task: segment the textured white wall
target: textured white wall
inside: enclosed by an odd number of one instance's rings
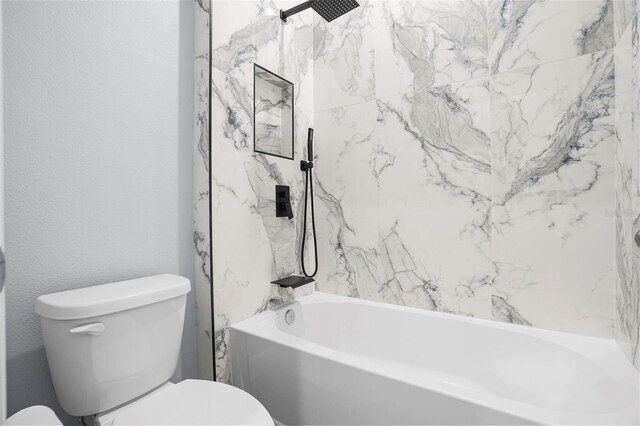
[[[186,1],[5,1],[4,27],[5,49],[5,76],[6,234],[9,265],[8,298],[8,414],[31,404],[51,405],[66,422],[72,421],[57,405],[46,363],[39,320],[33,310],[37,295],[164,272],[177,273],[194,279],[192,215],[193,2]],[[195,377],[195,316],[191,297],[187,317],[178,377]]]
[[[0,292],[0,423],[6,418],[6,345],[5,322],[6,315],[5,304],[5,293],[4,290]],[[3,148],[4,144],[3,133],[3,112],[0,108],[0,246],[4,247],[4,196],[3,192],[4,186],[4,165]],[[2,52],[3,45],[2,20],[3,6],[0,2],[0,52]],[[2,81],[3,59],[0,54],[0,82]],[[3,101],[3,87],[0,83],[0,106]]]

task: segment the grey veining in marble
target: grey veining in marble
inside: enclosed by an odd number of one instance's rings
[[[380,203],[379,226],[381,238],[394,231],[417,264],[417,275],[439,291],[430,291],[432,300],[438,294],[436,304],[438,310],[484,317],[489,317],[487,297],[494,279],[495,269],[490,258],[490,201],[491,167],[489,129],[489,87],[487,78],[418,91],[414,94],[383,99],[378,102],[381,113],[380,122],[384,149],[394,157],[394,163],[378,179]],[[457,256],[465,256],[464,266],[457,261]],[[395,144],[384,144],[385,140],[395,140]],[[403,187],[405,191],[393,191]]]
[[[210,62],[209,58],[210,2],[206,0],[197,0],[194,9],[194,117],[194,239],[195,261],[195,279],[197,338],[197,351],[198,377],[202,379],[213,379],[213,357],[212,344],[213,328],[211,312],[212,280],[210,272],[211,263],[209,174],[210,166],[209,103]]]
[[[491,108],[492,112],[493,190],[493,255],[498,267],[496,286],[499,295],[527,321],[534,325],[610,337],[612,328],[611,307],[613,272],[613,216],[607,213],[613,205],[613,160],[615,153],[614,94],[614,71],[612,50],[522,69],[496,75],[492,80]]]
[[[616,260],[617,266],[615,332],[616,339],[629,359],[635,364],[636,368],[640,368],[640,250],[633,242],[633,236],[640,227],[640,120],[640,97],[639,93],[640,81],[640,66],[638,62],[640,55],[640,35],[638,25],[638,15],[636,14],[619,38],[615,49],[616,75],[616,124],[618,140],[616,162],[616,216]]]
[[[495,270],[490,258],[490,235],[489,222],[490,198],[489,87],[487,79],[421,90],[412,95],[397,96],[315,114],[319,157],[317,172],[320,189],[319,217],[328,219],[319,222],[321,262],[323,266],[318,286],[322,290],[449,312],[459,312],[484,317],[490,317],[488,297]],[[462,266],[452,254],[466,255],[467,261]],[[450,214],[458,208],[461,214]]]
[[[592,130],[600,117],[610,115],[614,92],[613,62],[611,52],[584,57],[573,62],[574,70],[585,67],[584,74],[574,74],[579,80],[565,80],[560,88],[574,91],[575,99],[557,99],[560,107],[553,116],[543,109],[548,106],[539,100],[538,85],[542,86],[540,90],[548,93],[550,85],[558,81],[557,76],[564,66],[547,65],[503,75],[494,79],[495,118],[498,123],[497,129],[501,143],[498,150],[518,152],[517,162],[506,158],[501,176],[507,178],[509,183],[498,192],[499,196],[493,201],[499,205],[504,205],[537,183],[546,176],[557,173],[559,169],[580,162],[585,148],[579,141]],[[566,191],[562,195],[574,196],[581,192],[590,190],[595,184],[599,173],[598,164],[593,163],[588,171],[589,175],[584,184]],[[526,125],[537,125],[543,132],[548,122],[541,121],[548,118],[555,121],[539,141],[534,140],[541,134],[537,129],[527,129]],[[527,143],[534,141],[539,148],[533,150],[527,159]],[[550,193],[549,203],[557,202]],[[520,119],[520,123],[514,123],[514,118]]]
[[[378,16],[371,34],[375,41],[376,95],[381,97],[487,76],[489,72],[487,52],[487,24],[486,20],[487,0],[472,0],[457,2],[433,0],[435,1],[405,1],[373,3],[373,14]]]
[[[531,325],[513,306],[509,305],[506,299],[502,297],[494,295],[491,300],[492,304],[492,314],[495,319],[501,320],[505,322],[522,325]]]
[[[280,8],[296,2],[250,1],[214,1],[212,88],[212,165],[213,253],[216,314],[214,332],[219,380],[230,381],[228,327],[296,295],[279,293],[267,281],[299,271],[303,179],[295,162],[253,154],[253,62],[264,65],[296,84],[295,159],[305,156],[306,128],[316,128],[316,201],[320,270],[316,286],[323,291],[446,312],[610,338],[614,333],[631,359],[638,358],[639,257],[627,238],[638,217],[636,164],[640,154],[627,148],[639,139],[636,128],[638,100],[617,98],[634,91],[633,86],[615,87],[615,79],[635,71],[614,66],[614,31],[617,41],[616,54],[634,56],[635,36],[613,30],[634,16],[632,0],[621,6],[609,0],[548,0],[390,1],[362,0],[361,7],[329,24],[309,13],[298,14],[284,26],[277,17]],[[274,184],[291,185],[295,217],[292,222],[274,216]],[[613,251],[617,245],[618,271]]]
[[[316,137],[319,142],[317,175],[321,194],[320,215],[321,290],[455,313],[601,336],[612,335],[613,264],[614,220],[610,212],[613,201],[614,112],[613,39],[613,7],[607,0],[565,1],[498,1],[453,3],[449,2],[366,2],[358,18],[333,27],[316,21],[314,61],[323,70],[315,73],[315,88],[332,88],[316,97]],[[348,44],[352,54],[344,62],[331,48]],[[336,84],[349,76],[350,85]]]
[[[313,43],[314,47],[314,101],[315,111],[320,111],[346,105],[372,100],[375,96],[375,71],[374,41],[371,35],[373,30],[372,25],[374,19],[372,2],[368,0],[363,0],[360,7],[329,24],[319,17],[314,17]]]
[[[488,20],[489,24],[489,54],[491,71],[495,73],[526,67],[601,51],[613,47],[613,4],[611,0],[489,0]]]
[[[227,364],[229,327],[266,309],[291,299],[293,294],[281,294],[270,281],[298,272],[302,205],[301,201],[302,175],[294,161],[253,152],[254,62],[295,83],[295,137],[294,152],[297,158],[303,156],[307,131],[313,122],[313,34],[311,13],[296,15],[283,24],[279,17],[279,9],[289,4],[267,0],[235,1],[213,1],[212,68],[212,222],[214,238],[213,257],[215,355],[218,379],[228,383],[231,379],[231,370]],[[275,217],[275,185],[290,185],[294,220]],[[311,289],[301,288],[296,294],[303,294]]]
[[[388,236],[383,237],[381,251],[385,277],[380,294],[384,301],[392,303],[434,310],[447,310],[441,306],[441,297],[437,284],[428,277],[420,277],[417,272],[417,266],[396,232],[392,231]]]
[[[377,244],[376,201],[376,183],[370,158],[373,147],[371,136],[376,122],[376,107],[374,101],[354,106],[347,111],[339,109],[315,116],[316,129],[324,129],[316,134],[316,151],[318,155],[315,191],[319,202],[316,202],[319,252],[321,267],[317,281],[320,289],[354,297],[361,297],[374,293],[380,282],[380,267]],[[332,176],[331,180],[322,179],[325,172]],[[351,183],[347,186],[341,185],[346,179]]]
[[[637,13],[640,9],[640,2],[637,0],[613,0],[614,14],[615,40],[618,41],[627,29]]]

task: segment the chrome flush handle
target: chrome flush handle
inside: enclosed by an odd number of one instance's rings
[[[96,336],[101,334],[105,331],[105,327],[103,323],[94,323],[85,325],[74,328],[70,330],[71,334]]]

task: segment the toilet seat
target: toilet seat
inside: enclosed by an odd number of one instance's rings
[[[7,419],[4,424],[7,425],[19,425],[23,426],[28,425],[59,425],[63,425],[53,411],[49,408],[44,406],[33,406],[24,409],[16,413]]]
[[[235,387],[216,382],[200,380],[186,380],[175,385],[165,387],[143,399],[138,401],[130,407],[118,410],[110,424],[115,425],[254,425],[274,425],[273,420],[259,401],[249,394]]]

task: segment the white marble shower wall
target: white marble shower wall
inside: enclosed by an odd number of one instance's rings
[[[298,272],[299,239],[301,227],[303,178],[298,161],[305,155],[307,128],[313,124],[313,48],[312,17],[310,13],[295,15],[284,25],[279,18],[280,9],[295,6],[296,1],[248,0],[212,0],[212,94],[211,101],[212,197],[214,327],[216,374],[219,380],[229,382],[230,370],[227,364],[228,326],[291,299],[295,294],[278,290],[270,281]],[[295,83],[295,161],[253,153],[253,82],[254,62]],[[295,220],[275,217],[275,185],[290,185]],[[312,289],[302,289],[296,296]]]
[[[211,304],[212,287],[210,274],[211,262],[210,222],[209,209],[210,205],[209,182],[210,155],[209,120],[209,97],[210,63],[209,58],[210,0],[196,0],[194,11],[194,27],[195,31],[194,42],[194,227],[195,281],[194,285],[196,297],[197,355],[198,377],[202,379],[213,379],[213,358]]]
[[[615,324],[615,336],[626,354],[638,368],[640,364],[639,342],[640,338],[640,252],[633,242],[634,231],[640,230],[640,170],[639,166],[640,122],[640,34],[638,9],[640,4],[633,0],[622,0],[615,3],[615,18],[616,40],[615,55],[616,71],[616,122],[618,141],[615,181],[616,189],[616,234],[617,274]]]
[[[361,7],[328,25],[308,10],[281,24],[278,10],[296,5],[298,1],[250,0],[212,0],[211,140],[214,318],[213,335],[203,322],[202,333],[214,341],[218,380],[228,381],[228,326],[290,299],[295,294],[279,292],[268,282],[299,271],[303,181],[297,161],[305,156],[306,127],[316,127],[316,202],[320,264],[317,289],[345,295],[508,322],[605,337],[615,337],[637,363],[640,293],[630,236],[640,205],[637,120],[640,103],[631,89],[639,80],[636,0],[361,0]],[[264,66],[296,84],[295,161],[253,154],[253,63]],[[275,184],[291,185],[295,220],[275,218]],[[207,291],[208,228],[202,225],[195,232],[203,293]],[[209,193],[196,187],[197,222]],[[206,149],[197,141],[198,151],[206,157]],[[209,174],[204,161],[200,171]]]
[[[314,24],[314,65],[318,216],[321,267],[317,287],[323,291],[453,313],[605,337],[613,337],[615,274],[615,210],[614,173],[616,156],[613,3],[607,0],[427,0],[419,1],[362,1],[359,9],[329,24],[316,17]]]

